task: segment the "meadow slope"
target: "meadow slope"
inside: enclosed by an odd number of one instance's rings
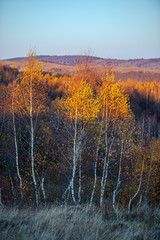
[[[70,206],[48,206],[35,209],[29,208],[20,209],[16,208],[0,208],[0,222],[1,240],[73,240],[143,240],[156,240],[160,239],[160,211],[157,209],[152,209],[145,206],[138,210],[133,210],[129,215],[123,210],[119,211],[119,214],[117,218],[111,211],[107,217],[104,209],[98,209],[94,207],[85,206],[77,208]]]

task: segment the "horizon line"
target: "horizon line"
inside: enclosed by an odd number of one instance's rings
[[[142,60],[155,59],[160,59],[160,57],[153,57],[147,58],[141,57],[137,58],[139,57],[135,58],[113,58],[101,57],[93,55],[84,55],[72,54],[52,55],[48,54],[44,55],[46,54],[42,55],[44,54],[40,54],[36,56],[39,57],[86,57],[97,58],[105,60],[121,60],[125,61],[130,60],[140,60],[144,59]],[[0,57],[0,61],[7,61],[15,59],[22,58],[27,59],[27,56],[20,56],[16,57],[6,58],[1,59]]]

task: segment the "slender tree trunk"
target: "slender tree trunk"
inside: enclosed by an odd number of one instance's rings
[[[32,103],[33,105],[32,89],[32,81],[33,81],[32,77],[32,73],[31,72],[30,88],[30,129],[31,145],[31,164],[32,176],[35,189],[35,196],[36,200],[36,204],[37,206],[39,202],[38,197],[38,190],[37,183],[35,175],[35,167],[34,152],[34,133],[33,118],[33,108]]]
[[[45,178],[43,177],[42,177],[40,185],[41,185],[41,188],[43,196],[44,201],[46,201],[46,195],[44,186],[44,182]]]
[[[44,173],[44,169],[43,167],[43,172],[41,176],[41,178],[37,172],[36,172],[40,185],[41,190],[42,192],[43,200],[46,201],[46,193],[44,185],[45,177],[46,174]]]
[[[9,170],[9,177],[11,186],[12,192],[14,199],[14,205],[16,205],[17,200],[15,191],[12,179],[12,178]]]
[[[139,199],[138,206],[138,210],[140,208],[142,201],[143,196],[143,192],[142,192]]]
[[[74,135],[74,140],[73,155],[73,169],[71,183],[71,193],[74,204],[76,204],[76,201],[74,191],[74,182],[76,170],[77,164],[77,153],[76,149],[77,151],[76,147],[77,133],[77,106],[76,108],[75,116],[75,120]]]
[[[138,188],[136,192],[132,198],[130,198],[128,206],[128,214],[130,212],[131,204],[133,200],[138,194],[141,187],[143,174],[144,168],[144,161],[143,159],[142,165],[140,179]]]
[[[121,148],[121,152],[120,156],[119,167],[118,178],[116,187],[114,191],[113,192],[113,208],[116,214],[117,214],[117,210],[118,210],[115,204],[117,192],[120,186],[121,180],[120,182],[121,172],[121,167],[123,152],[123,141],[122,139]]]
[[[12,119],[13,123],[14,137],[15,148],[16,160],[16,167],[18,178],[19,178],[20,186],[21,200],[23,200],[23,185],[22,180],[19,169],[19,164],[18,149],[17,138],[16,131],[15,118],[14,111],[13,102],[13,98],[12,101]]]
[[[78,204],[80,204],[81,200],[81,151],[80,153],[79,166],[79,183],[78,196]]]
[[[100,142],[102,131],[102,125],[100,128],[100,133],[97,146],[96,153],[96,157],[94,167],[94,183],[92,193],[91,192],[90,206],[92,205],[94,195],[97,182],[97,170],[98,156]]]
[[[69,184],[62,197],[62,199],[65,199],[67,193],[70,189],[72,198],[74,204],[76,205],[76,200],[74,192],[74,181],[76,172],[77,162],[77,142],[76,144],[77,138],[77,106],[76,109],[75,115],[74,126],[74,132],[73,147],[73,161],[72,172],[72,176]]]
[[[103,205],[103,201],[105,189],[106,184],[108,175],[108,171],[110,162],[110,156],[112,147],[114,140],[115,137],[112,136],[112,132],[111,134],[112,139],[109,147],[108,134],[108,108],[106,111],[106,115],[105,132],[105,154],[103,167],[103,171],[101,181],[101,186],[100,203],[101,208]],[[113,125],[112,131],[113,132],[114,127]]]
[[[66,203],[66,195],[67,195],[67,199],[68,201],[70,191],[71,179],[69,183],[69,184],[62,196],[62,200],[65,200]],[[68,193],[68,195],[66,194]]]
[[[109,148],[108,152],[107,156],[108,155],[106,164],[104,172],[104,175],[103,182],[101,182],[101,190],[100,203],[101,208],[103,205],[103,201],[105,189],[106,184],[108,175],[108,171],[110,162],[110,156],[113,143],[115,138],[113,136],[112,141]]]
[[[34,134],[33,121],[32,116],[30,120],[31,126],[31,130],[30,128],[31,136],[31,162],[32,176],[35,189],[35,196],[36,200],[36,204],[37,206],[39,202],[38,197],[38,190],[36,178],[35,173],[35,167],[34,152]]]
[[[108,163],[107,161],[107,167],[106,165],[108,150],[108,110],[106,110],[106,116],[105,131],[105,154],[103,168],[102,176],[101,181],[101,188],[100,201],[100,205],[102,208],[103,202],[103,197],[105,188],[104,183],[105,176],[108,172],[109,161]]]

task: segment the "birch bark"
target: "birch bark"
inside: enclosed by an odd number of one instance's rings
[[[143,159],[141,170],[140,180],[139,183],[138,188],[135,194],[134,194],[132,198],[130,198],[128,206],[128,213],[129,213],[131,208],[131,204],[133,200],[138,194],[141,187],[143,174],[144,168],[144,161]]]
[[[23,187],[22,178],[20,174],[19,167],[19,162],[18,151],[17,136],[16,132],[15,117],[14,111],[13,100],[13,96],[12,98],[12,119],[13,123],[14,137],[15,150],[16,160],[16,169],[20,184],[20,190],[21,196],[21,200],[23,200]]]
[[[80,204],[81,200],[81,179],[82,175],[81,170],[81,151],[80,153],[79,166],[79,183],[78,196],[78,204]]]
[[[94,167],[94,182],[93,189],[91,194],[90,203],[90,207],[92,204],[94,195],[97,182],[97,170],[98,156],[99,149],[101,137],[102,131],[102,126],[101,124],[100,131],[97,147],[96,152],[96,157]]]
[[[31,71],[30,86],[30,129],[31,145],[31,168],[33,181],[35,189],[35,194],[36,204],[37,206],[39,202],[38,197],[38,192],[37,183],[35,175],[35,168],[34,151],[34,134],[33,117],[33,104],[32,87],[32,81],[33,81],[32,77],[32,73]]]
[[[120,186],[121,180],[120,181],[121,173],[121,167],[123,152],[123,141],[122,139],[121,146],[121,151],[120,156],[119,167],[118,178],[116,187],[114,191],[113,192],[113,208],[116,214],[117,214],[117,210],[118,210],[115,203],[116,199],[117,192]]]
[[[76,145],[77,135],[77,106],[76,109],[75,113],[74,126],[74,132],[73,147],[73,161],[72,172],[72,176],[69,184],[62,197],[64,200],[65,198],[65,197],[67,193],[67,192],[71,190],[71,194],[72,198],[74,204],[76,205],[76,201],[74,191],[74,182],[76,170],[77,164],[77,153],[76,149],[77,149]]]

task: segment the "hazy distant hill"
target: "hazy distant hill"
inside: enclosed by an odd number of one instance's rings
[[[70,65],[75,65],[83,62],[87,60],[87,61],[91,63],[92,62],[94,62],[98,60],[103,60],[101,61],[105,60],[105,59],[98,57],[87,56],[79,55],[71,55],[57,56],[41,55],[40,55],[36,57],[38,58],[38,59],[44,62],[57,63],[57,64]],[[23,61],[27,59],[26,57],[19,57],[15,58],[7,59],[7,61]]]
[[[133,67],[144,68],[148,68],[160,70],[160,58],[155,58],[153,59],[132,59],[126,60],[110,59],[106,59],[105,61],[106,65],[122,67]]]
[[[65,65],[75,65],[82,62],[86,61],[86,58],[88,62],[91,63],[95,64],[99,66],[126,67],[146,68],[160,70],[160,58],[146,59],[131,59],[127,60],[111,59],[107,59],[98,57],[88,56],[89,57],[78,55],[54,56],[44,55],[40,55],[36,57],[43,62],[47,62]],[[27,59],[24,57],[21,57],[17,58],[7,59],[7,61],[23,61]]]

